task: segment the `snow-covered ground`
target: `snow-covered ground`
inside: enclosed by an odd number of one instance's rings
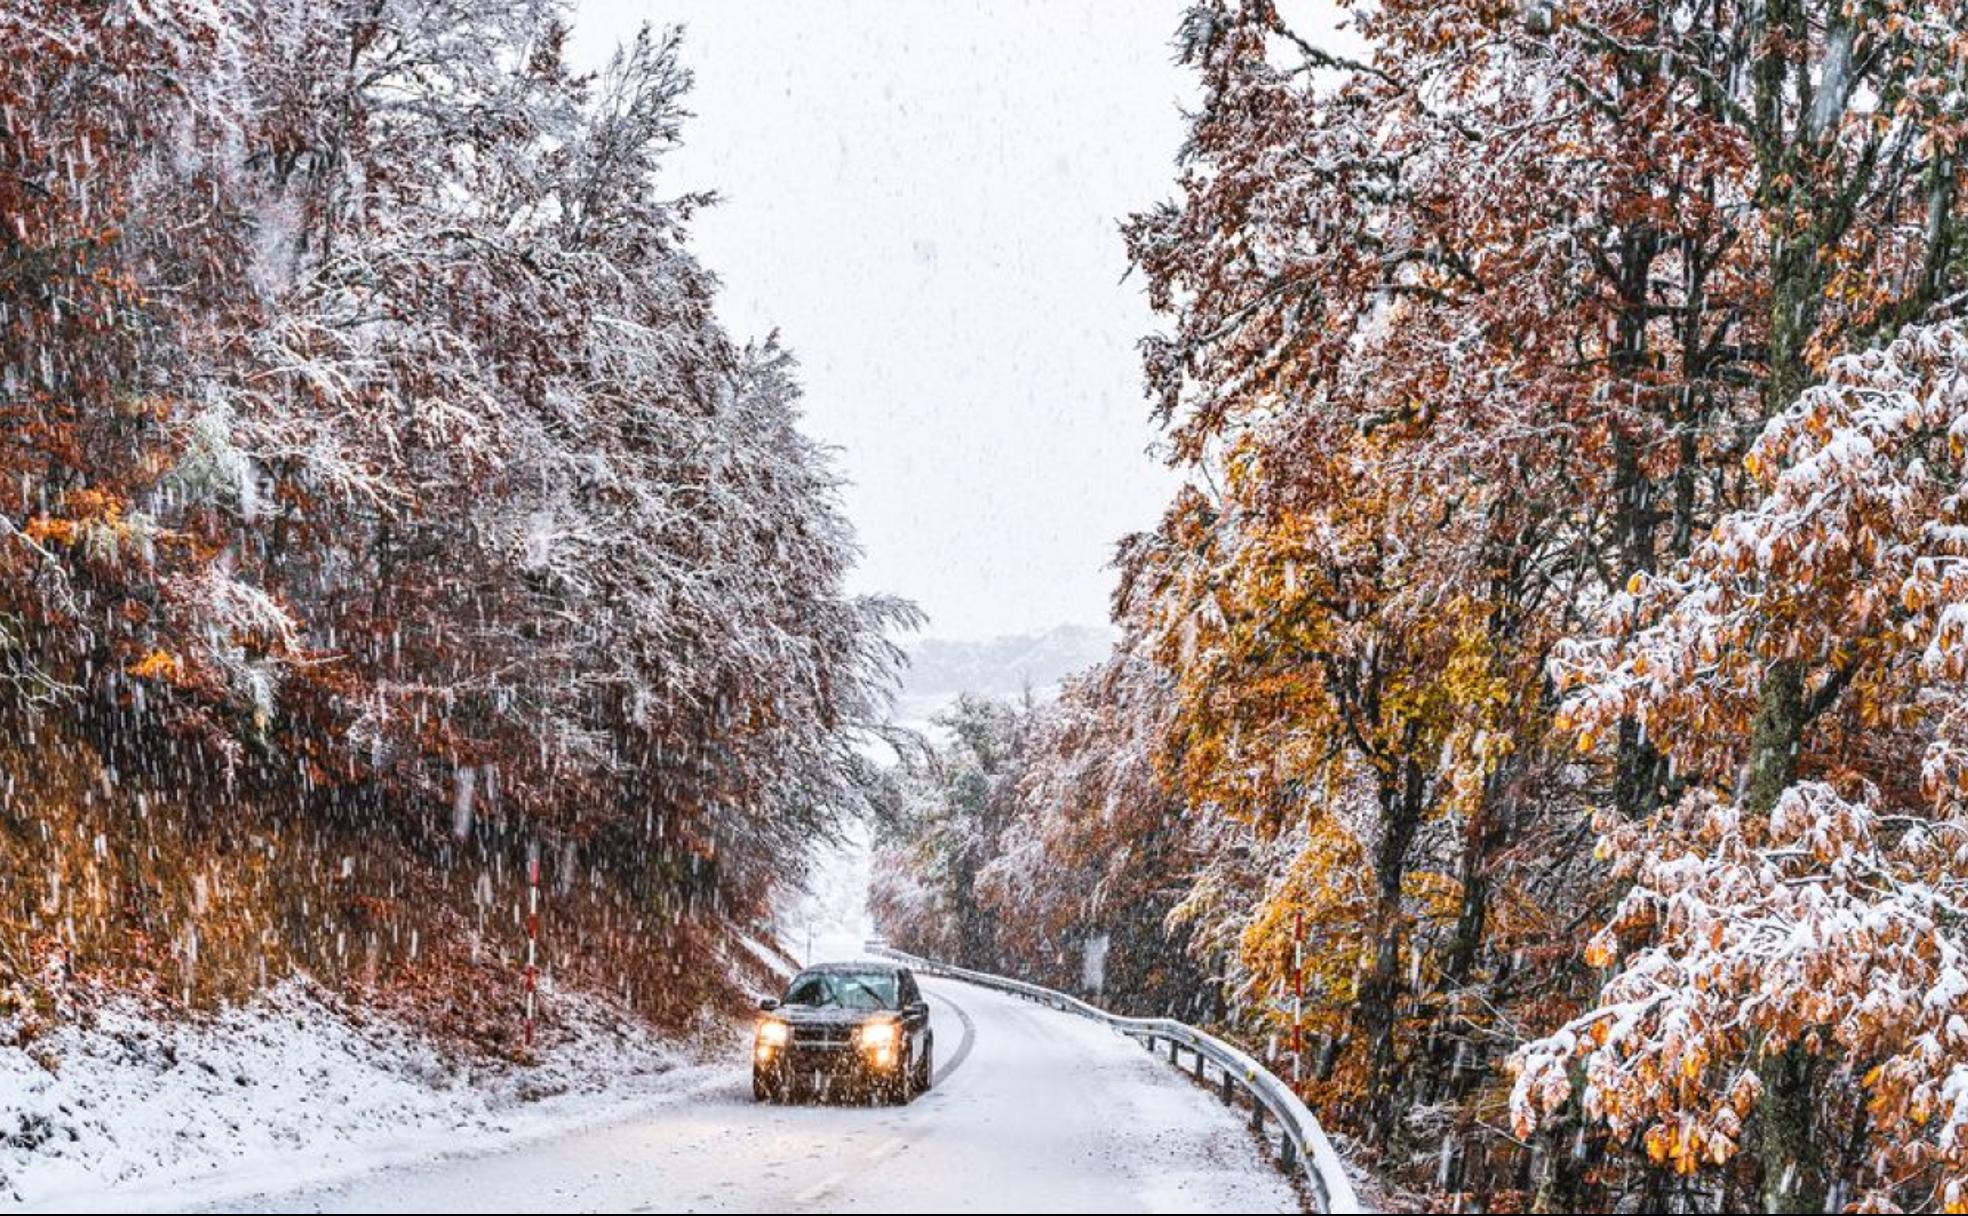
[[[662,1103],[607,1126],[510,1148],[460,1144],[470,1154],[398,1165],[333,1185],[236,1196],[235,1210],[328,1211],[1014,1211],[1296,1212],[1301,1201],[1282,1175],[1263,1159],[1236,1112],[1140,1047],[1090,1022],[966,985],[929,981],[940,1073],[936,1088],[907,1107],[760,1105],[753,1103],[741,1053],[686,1101]]]
[[[937,1088],[908,1107],[758,1106],[751,1098],[745,1044],[723,1029],[683,1051],[590,1004],[561,1002],[566,1032],[532,1068],[466,1063],[437,1055],[424,1037],[383,1018],[355,1019],[296,984],[204,1023],[160,1022],[132,1002],[109,1007],[86,1030],[70,1025],[23,1050],[0,1051],[0,1212],[15,1210],[684,1211],[1297,1211],[1298,1194],[1262,1157],[1238,1115],[1140,1047],[1091,1022],[962,984],[929,980],[939,1071]],[[865,935],[865,839],[854,837],[820,860],[810,894],[780,919],[788,948],[818,958],[857,958]]]
[[[386,1018],[352,1019],[300,985],[289,985],[258,1001],[203,1022],[160,1020],[131,1000],[110,1004],[86,1027],[70,1024],[23,1049],[0,1049],[0,1209],[95,1210],[178,1208],[271,1188],[291,1188],[468,1148],[482,1151],[627,1116],[727,1077],[730,1067],[702,1063],[715,1044],[731,1051],[728,1033],[686,1052],[589,1002],[562,1000],[563,1036],[543,1049],[539,1064],[524,1068],[444,1057],[423,1036]]]

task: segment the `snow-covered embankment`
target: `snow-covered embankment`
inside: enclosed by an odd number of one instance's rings
[[[160,1203],[174,1208],[345,1177],[379,1167],[460,1152],[477,1152],[634,1114],[661,1096],[688,1092],[731,1071],[704,1063],[729,1028],[707,1026],[702,1044],[679,1046],[585,998],[558,1000],[556,1032],[529,1067],[440,1050],[427,1035],[393,1019],[348,1010],[301,984],[290,983],[251,1003],[204,1019],[163,1019],[134,1000],[120,999],[19,1046],[0,1047],[0,1207],[126,1210]]]

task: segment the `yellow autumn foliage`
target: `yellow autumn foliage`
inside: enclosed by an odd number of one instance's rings
[[[178,679],[183,673],[183,663],[174,655],[161,649],[154,649],[128,668],[129,675],[137,678],[169,681]]]

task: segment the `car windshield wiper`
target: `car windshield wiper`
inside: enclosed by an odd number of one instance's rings
[[[884,1010],[889,1009],[889,1004],[881,992],[861,980],[849,980],[848,983],[868,994],[874,1001],[876,1008]]]

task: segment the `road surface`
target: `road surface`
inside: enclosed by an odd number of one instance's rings
[[[244,1197],[226,1211],[672,1211],[686,1212],[1201,1211],[1299,1211],[1301,1201],[1285,1178],[1263,1160],[1238,1114],[1141,1047],[1091,1022],[960,983],[927,980],[940,1070],[934,1089],[905,1108],[755,1105],[742,1068],[620,1123],[481,1156],[458,1156],[374,1172],[334,1186]]]

